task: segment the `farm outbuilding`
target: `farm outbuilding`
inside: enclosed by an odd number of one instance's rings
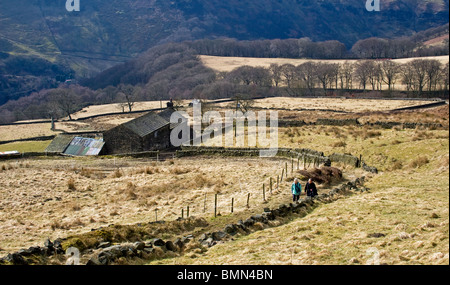
[[[104,149],[107,154],[125,154],[168,149],[172,146],[170,142],[170,134],[175,125],[170,124],[170,117],[176,110],[169,108],[159,113],[150,112],[138,118],[113,128],[103,133],[103,136],[105,143]]]
[[[45,152],[51,154],[62,154],[70,156],[95,156],[100,154],[103,150],[104,142],[102,138],[97,135],[87,135],[83,136],[71,134],[60,134],[54,139],[46,149]]]

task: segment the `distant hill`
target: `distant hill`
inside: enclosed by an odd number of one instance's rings
[[[239,40],[302,38],[307,37],[314,41],[338,40],[349,48],[359,40],[371,37],[389,38],[412,35],[417,32],[449,23],[449,0],[381,0],[381,12],[368,12],[365,8],[365,0],[332,0],[324,1],[290,0],[269,1],[231,0],[227,1],[211,0],[179,0],[175,1],[155,0],[81,0],[81,12],[67,12],[64,0],[14,0],[16,1],[0,1],[0,103],[23,96],[37,90],[54,86],[60,81],[73,77],[82,78],[91,77],[119,63],[126,62],[152,47],[169,42],[194,41],[199,39],[232,38]],[[32,67],[32,72],[22,67],[18,72],[16,62]],[[36,63],[46,67],[42,70],[34,67]]]
[[[36,54],[50,60],[56,60],[61,58],[84,77],[110,66],[117,62],[122,62],[161,43],[209,38],[226,37],[244,40],[309,37],[314,41],[337,40],[345,44],[349,48],[358,40],[370,37],[382,37],[387,38],[411,35],[416,32],[448,23],[449,19],[449,0],[429,0],[425,1],[407,0],[382,1],[381,12],[368,12],[365,8],[365,0],[333,0],[323,1],[289,0],[276,1],[262,0],[231,0],[227,1],[211,0],[179,0],[175,1],[153,0],[101,0],[93,1],[81,0],[81,12],[67,12],[63,0],[16,0],[0,2],[1,27],[0,32],[0,40],[11,46],[9,50],[0,51],[31,55]]]

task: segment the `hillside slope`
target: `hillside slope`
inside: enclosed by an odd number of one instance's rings
[[[448,0],[417,1],[413,0],[385,1],[382,5],[382,11],[377,13],[366,11],[364,1],[357,0],[309,1],[286,0],[280,1],[253,1],[183,0],[170,2],[157,0],[93,1],[81,1],[81,12],[66,12],[63,1],[53,0],[19,0],[13,2],[4,0],[0,4],[0,19],[1,17],[0,42],[12,46],[9,50],[1,50],[21,54],[36,54],[51,60],[56,60],[60,56],[83,76],[134,56],[160,43],[218,37],[229,37],[241,40],[308,37],[315,41],[336,40],[343,42],[349,47],[358,40],[374,36],[379,37],[395,37],[409,35],[415,32],[448,23]]]
[[[67,12],[63,1],[55,0],[0,1],[0,104],[44,89],[56,87],[58,82],[70,78],[89,78],[111,67],[134,58],[150,48],[164,43],[216,38],[233,38],[239,40],[309,38],[313,41],[336,40],[343,43],[349,48],[359,40],[371,37],[391,38],[412,35],[417,32],[447,24],[449,17],[449,0],[430,0],[426,1],[404,0],[382,1],[382,10],[378,12],[367,12],[364,0],[308,1],[304,0],[258,1],[179,0],[170,2],[159,0],[131,0],[91,1],[81,0],[81,12]]]
[[[361,132],[374,130],[352,130],[352,127],[325,128],[317,127],[304,128],[296,135],[292,135],[296,129],[290,133],[291,139],[296,142],[289,146],[280,141],[280,146],[289,147],[301,140],[303,147],[320,149],[327,153],[338,151],[330,143],[344,137],[346,145],[345,151],[351,153],[362,153],[369,164],[379,168],[380,173],[367,179],[365,185],[370,191],[351,195],[330,204],[319,204],[312,213],[305,216],[300,215],[292,218],[290,222],[279,226],[266,228],[248,235],[235,236],[233,241],[222,243],[202,252],[189,252],[177,258],[153,261],[149,264],[205,265],[209,264],[224,265],[316,265],[371,264],[375,261],[390,265],[449,264],[449,179],[448,130],[382,130],[379,137],[368,139],[354,139],[350,133],[354,131]],[[434,115],[449,108],[423,110],[423,114]],[[292,201],[287,187],[284,192],[286,204]],[[309,140],[305,139],[306,133],[320,134]],[[321,144],[329,144],[328,151]],[[325,133],[325,139],[318,136]]]

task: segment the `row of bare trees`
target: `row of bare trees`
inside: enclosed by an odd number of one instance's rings
[[[213,79],[203,80],[198,80],[199,74],[195,73],[194,80],[177,80],[175,88],[169,89],[175,85],[165,81],[169,73],[165,73],[160,79],[153,79],[147,84],[121,84],[95,90],[77,85],[67,86],[61,86],[55,89],[44,90],[16,101],[11,101],[0,108],[0,123],[7,123],[11,121],[53,117],[58,118],[67,117],[71,119],[73,113],[90,104],[117,104],[117,111],[128,112],[134,111],[136,102],[158,100],[199,98],[208,99],[231,98],[251,98],[278,94],[291,96],[312,95],[327,95],[329,91],[342,90],[346,91],[361,90],[392,91],[396,90],[414,92],[417,97],[424,96],[424,92],[431,91],[443,91],[448,93],[449,87],[449,65],[433,59],[416,59],[401,63],[390,60],[367,60],[332,62],[322,61],[307,61],[300,65],[286,64],[273,64],[266,68],[260,67],[242,66],[232,71],[219,74]],[[172,70],[178,72],[178,68]]]
[[[432,39],[448,33],[448,25],[436,28],[421,32],[413,36],[390,39],[386,39],[373,37],[357,41],[348,51],[346,45],[338,41],[331,41],[315,42],[308,38],[292,39],[284,39],[241,41],[226,38],[218,39],[204,39],[186,43],[191,48],[195,50],[198,54],[216,56],[250,57],[271,58],[300,58],[323,59],[342,59],[346,58],[363,59],[398,58],[418,57],[448,55],[448,40],[444,41],[442,45],[427,45],[423,43],[428,39]]]
[[[282,65],[272,64],[269,68],[244,66],[238,68],[229,73],[223,75],[223,79],[235,84],[248,85],[254,85],[262,87],[283,87],[289,95],[293,96],[306,93],[314,94],[317,89],[321,90],[325,93],[329,90],[334,90],[338,89],[347,90],[359,89],[364,90],[385,90],[394,91],[397,84],[403,85],[397,90],[413,91],[420,96],[426,91],[448,90],[449,86],[448,78],[449,74],[449,67],[448,63],[444,65],[439,60],[429,59],[417,59],[403,63],[390,60],[374,60],[346,61],[341,63],[319,62],[309,61],[299,65],[287,64]]]

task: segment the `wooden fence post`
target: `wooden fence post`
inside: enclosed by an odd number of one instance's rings
[[[204,209],[203,213],[207,212],[206,211],[206,202],[207,194],[205,193],[204,205]]]
[[[277,191],[279,188],[279,182],[280,184],[279,178],[279,174],[277,177]]]
[[[248,193],[247,200],[247,208],[249,208],[250,194],[251,193]]]
[[[181,218],[184,219],[184,207],[181,212]]]
[[[218,194],[215,194],[215,203],[214,212],[214,216],[217,217],[217,200]]]
[[[189,218],[189,214],[190,210],[189,206],[187,206],[187,218]]]
[[[265,196],[265,184],[263,184],[263,201],[265,202],[266,201]]]
[[[235,212],[234,211],[234,198],[232,198],[231,209],[231,213]]]
[[[273,185],[272,178],[271,176],[270,178],[270,194],[272,194]]]
[[[291,176],[293,174],[294,170],[294,160],[292,157],[291,162]]]
[[[283,180],[284,173],[284,169],[283,167],[280,181],[280,184]]]

